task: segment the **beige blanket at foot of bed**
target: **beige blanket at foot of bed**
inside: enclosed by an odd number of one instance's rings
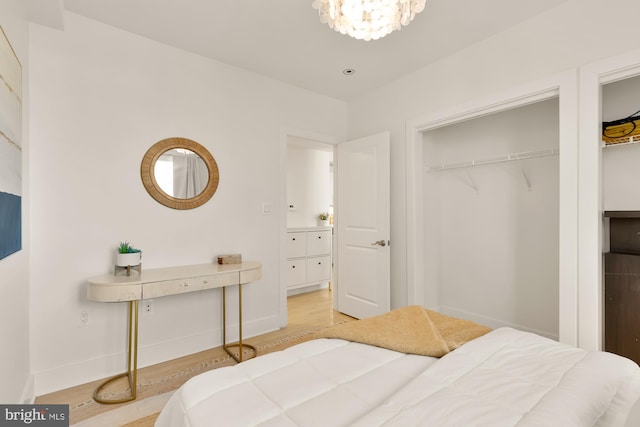
[[[381,315],[339,325],[324,330],[317,333],[316,338],[338,338],[385,348],[405,353],[436,357],[441,357],[466,342],[488,333],[491,329],[471,321],[451,317],[416,306],[407,306]]]

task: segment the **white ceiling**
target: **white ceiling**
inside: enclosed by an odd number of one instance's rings
[[[348,101],[506,29],[568,0],[428,0],[426,9],[407,27],[380,40],[365,42],[337,33],[319,22],[317,11],[311,7],[312,0],[59,0],[66,10],[142,36],[332,97]],[[356,69],[355,75],[346,76],[341,71],[346,68]]]

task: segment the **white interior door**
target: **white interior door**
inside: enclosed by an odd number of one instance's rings
[[[384,313],[390,310],[390,174],[390,137],[388,131],[337,145],[337,190],[338,200],[336,214],[337,238],[337,271],[338,287],[337,309],[341,312],[357,318],[364,318]]]

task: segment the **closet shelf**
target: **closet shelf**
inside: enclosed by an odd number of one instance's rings
[[[603,141],[602,148],[611,147],[623,146],[638,143],[640,143],[640,134],[635,136],[630,136],[614,139],[607,141]]]
[[[492,158],[488,158],[479,160],[473,160],[462,162],[445,164],[431,165],[425,165],[425,172],[436,172],[446,170],[471,167],[497,163],[536,158],[558,155],[560,150],[556,148],[551,149],[514,153]]]

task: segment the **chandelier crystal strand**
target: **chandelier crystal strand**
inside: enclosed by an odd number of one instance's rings
[[[377,40],[396,30],[398,30],[407,25],[414,19],[415,15],[423,11],[425,7],[426,0],[314,0],[312,4],[313,8],[318,10],[320,21],[341,34],[346,34],[354,38],[364,40]]]

